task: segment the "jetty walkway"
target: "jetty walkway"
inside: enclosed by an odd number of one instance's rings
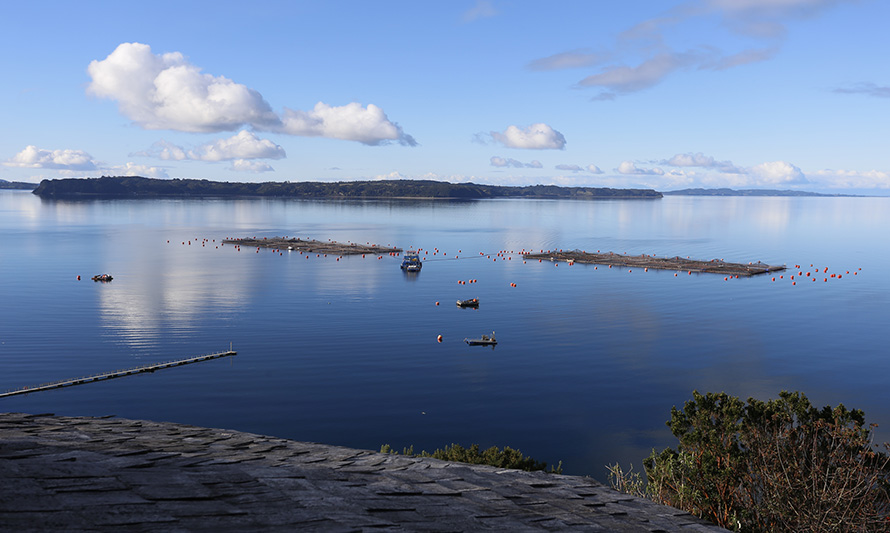
[[[0,413],[0,529],[19,532],[53,531],[382,531],[512,531],[715,532],[726,531],[674,508],[619,493],[590,478],[504,469],[301,442],[234,431],[168,423],[120,419]]]
[[[89,376],[59,380],[29,387],[24,387],[0,393],[0,398],[23,394],[27,394],[65,387],[78,385],[111,379],[169,368],[230,356],[234,356],[238,353],[230,349],[229,351],[203,355],[188,358],[156,363],[119,370],[94,374]]]

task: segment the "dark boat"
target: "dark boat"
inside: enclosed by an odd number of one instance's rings
[[[457,306],[463,308],[479,308],[479,302],[477,298],[462,300],[458,300],[456,303]]]
[[[486,335],[482,335],[480,339],[470,339],[468,338],[464,339],[467,344],[471,346],[479,345],[492,346],[498,345],[493,331],[491,336]]]
[[[101,275],[96,275],[91,278],[93,281],[100,282],[108,282],[112,281],[113,277],[109,274],[99,274]]]
[[[415,252],[406,252],[404,256],[400,267],[406,271],[420,271],[422,267],[422,263],[420,259],[419,254]]]

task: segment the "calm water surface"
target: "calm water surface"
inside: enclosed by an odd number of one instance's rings
[[[669,197],[655,201],[403,201],[189,200],[45,201],[25,192],[0,192],[0,390],[227,349],[231,341],[239,356],[106,382],[0,400],[0,410],[71,415],[115,415],[226,428],[373,450],[385,443],[431,450],[451,443],[511,446],[549,464],[562,460],[566,472],[604,479],[606,463],[639,464],[651,449],[676,445],[665,424],[673,405],[681,406],[694,389],[767,399],[784,389],[804,391],[817,406],[840,403],[865,410],[868,421],[880,424],[879,440],[890,440],[890,352],[887,348],[887,313],[890,302],[890,198],[715,198]],[[720,276],[522,261],[521,251],[559,248],[801,265],[803,273],[821,271],[815,283],[791,268],[773,282],[770,276],[726,281]],[[395,257],[320,257],[219,246],[227,236],[287,236],[420,248],[428,252],[422,273],[406,276]],[[468,347],[462,339],[497,331],[498,348]],[[454,300],[475,297],[482,301],[479,311],[456,309]],[[109,285],[90,282],[89,277],[106,271],[115,277]]]

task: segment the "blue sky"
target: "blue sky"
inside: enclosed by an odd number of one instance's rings
[[[5,3],[0,34],[0,100],[0,179],[35,182],[47,178],[110,175],[197,178],[225,181],[332,181],[370,179],[421,179],[513,185],[554,184],[569,186],[643,187],[666,191],[691,187],[769,188],[890,195],[890,32],[890,2],[878,0],[814,0],[568,1],[469,0],[441,2],[79,2]]]

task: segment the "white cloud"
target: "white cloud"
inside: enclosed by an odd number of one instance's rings
[[[587,171],[593,174],[603,174],[604,172],[597,166],[593,164],[591,164],[586,167]]]
[[[68,170],[76,171],[91,170],[98,168],[97,163],[89,154],[83,151],[66,149],[62,150],[50,150],[40,149],[33,145],[31,144],[3,164],[7,166],[24,168]]]
[[[745,170],[737,167],[730,161],[716,161],[712,156],[707,156],[700,152],[694,154],[692,153],[677,154],[668,160],[660,161],[660,164],[678,167],[691,167],[712,168],[724,173],[734,173],[736,174],[745,173]]]
[[[413,137],[404,133],[400,126],[390,121],[381,108],[372,104],[364,107],[357,103],[351,103],[344,106],[334,107],[319,101],[311,111],[302,111],[285,109],[282,125],[275,131],[302,136],[315,136],[356,141],[369,145],[376,145],[392,141],[413,147],[417,144]]]
[[[103,60],[92,60],[87,69],[92,81],[87,88],[87,92],[98,97],[117,100],[121,113],[148,129],[168,129],[192,132],[212,132],[232,130],[249,123],[257,127],[272,127],[280,122],[269,105],[258,92],[224,77],[201,73],[201,68],[189,64],[179,52],[160,55],[152,54],[150,46],[140,43],[122,43]]]
[[[243,160],[252,159],[281,159],[286,157],[285,151],[282,147],[267,139],[261,139],[249,131],[243,130],[228,139],[221,139],[202,145],[195,149],[188,152],[188,157],[195,160],[208,161],[221,161],[239,159]]]
[[[528,66],[531,70],[551,70],[597,66],[611,60],[612,64],[580,80],[579,86],[600,89],[594,100],[607,100],[653,87],[679,71],[692,69],[718,71],[772,59],[779,53],[789,22],[817,16],[829,8],[850,0],[692,0],[671,8],[658,16],[644,20],[622,32],[612,45],[597,53],[577,49],[559,53],[531,61]],[[688,44],[688,36],[713,36],[725,33],[724,27],[744,35],[743,45],[735,50],[724,51],[715,46],[716,40]],[[671,40],[682,34],[685,48],[675,48]]]
[[[658,167],[650,168],[643,168],[637,167],[632,161],[623,161],[616,170],[618,173],[628,175],[664,175],[664,171]]]
[[[258,91],[224,77],[202,73],[200,68],[189,63],[180,52],[154,54],[149,45],[138,43],[122,43],[104,59],[91,61],[87,69],[92,80],[87,87],[87,92],[97,97],[117,100],[121,113],[146,129],[166,129],[190,132],[213,132],[230,131],[246,126],[262,131],[274,131],[298,135],[317,136],[358,141],[371,146],[396,141],[405,145],[416,145],[416,141],[396,124],[390,121],[379,107],[369,104],[366,109],[356,102],[335,108],[320,101],[311,112],[286,109],[283,118],[276,114]]]
[[[598,87],[605,90],[596,99],[612,99],[617,94],[624,94],[638,91],[656,85],[674,71],[692,65],[694,61],[694,56],[687,54],[663,53],[649,59],[635,67],[621,66],[613,67],[605,70],[599,74],[589,76],[581,80],[578,84],[584,87]]]
[[[564,149],[566,141],[563,135],[546,124],[542,123],[537,123],[522,129],[514,125],[509,126],[503,133],[495,132],[491,132],[492,138],[498,142],[509,148],[530,149]]]
[[[167,178],[168,176],[166,170],[160,167],[141,165],[129,162],[124,165],[108,167],[108,168],[114,175],[125,176],[136,176],[158,178]]]
[[[503,168],[503,167],[524,168],[542,168],[540,161],[534,160],[528,163],[524,163],[515,159],[496,156],[492,156],[489,163],[493,166]]]
[[[559,170],[575,172],[580,172],[584,169],[578,165],[570,164],[555,164],[555,169]]]
[[[812,183],[818,183],[829,188],[850,189],[890,189],[890,172],[873,170],[867,171],[839,170],[826,169],[806,174]]]
[[[271,171],[275,170],[268,163],[259,161],[251,161],[243,159],[234,159],[229,169],[235,171],[252,172],[257,173]]]
[[[753,179],[754,184],[763,186],[786,185],[808,183],[808,182],[802,171],[794,165],[784,161],[776,161],[762,163],[748,169],[748,173]]]
[[[152,144],[150,150],[141,151],[129,155],[134,156],[151,157],[163,160],[170,160],[179,161],[188,159],[188,155],[185,150],[181,147],[162,139]]]

